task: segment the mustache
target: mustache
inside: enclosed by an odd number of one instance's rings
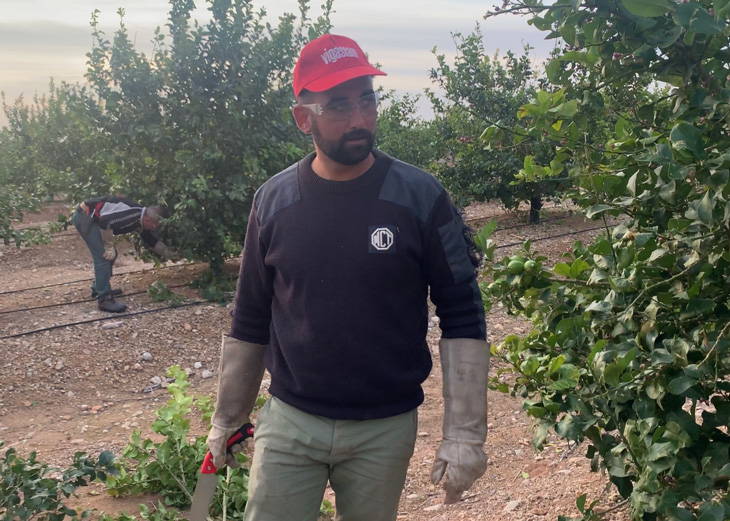
[[[355,129],[343,135],[341,139],[342,142],[350,140],[359,139],[366,139],[370,140],[374,137],[372,133],[365,129]]]

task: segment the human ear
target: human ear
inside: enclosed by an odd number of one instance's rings
[[[293,106],[293,115],[298,128],[305,134],[311,134],[312,123],[311,121],[312,115],[311,111],[299,105]]]

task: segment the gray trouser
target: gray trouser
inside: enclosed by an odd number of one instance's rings
[[[92,292],[95,291],[98,295],[99,300],[103,299],[107,294],[111,292],[110,280],[112,275],[112,263],[104,258],[104,246],[99,225],[94,223],[87,227],[82,226],[82,220],[86,217],[78,207],[73,216],[73,221],[74,225],[85,242],[92,256],[94,268],[94,282],[92,285]]]
[[[417,431],[417,410],[389,418],[362,421],[334,420],[308,414],[272,397],[259,414],[256,427],[254,454],[249,485],[249,498],[245,512],[245,521],[316,521],[327,482],[331,484],[336,500],[337,521],[393,521],[397,518],[399,500],[404,486],[408,464],[413,453]]]

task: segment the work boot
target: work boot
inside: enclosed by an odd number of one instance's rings
[[[110,294],[115,297],[120,295],[123,293],[123,289],[113,289]],[[91,298],[97,298],[99,294],[98,293],[95,288],[91,287]]]
[[[98,301],[98,310],[114,313],[119,313],[123,312],[128,308],[125,304],[115,301],[112,295],[108,294],[103,298]]]

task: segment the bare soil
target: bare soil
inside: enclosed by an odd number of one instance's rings
[[[65,469],[76,450],[95,455],[108,448],[120,455],[132,431],[139,428],[146,437],[156,409],[168,399],[164,389],[145,392],[154,377],[164,378],[166,369],[175,364],[191,370],[191,388],[196,395],[212,395],[215,391],[220,339],[230,322],[230,308],[209,303],[121,317],[99,312],[88,293],[93,275],[90,254],[73,228],[55,236],[51,244],[29,247],[0,246],[0,439],[24,455],[36,450],[40,459]],[[426,399],[419,411],[419,433],[397,519],[405,521],[437,520],[530,521],[555,520],[558,515],[579,516],[574,502],[579,495],[587,493],[589,502],[602,496],[605,510],[616,506],[619,500],[602,475],[591,473],[584,447],[571,447],[556,438],[539,454],[532,447],[531,423],[522,410],[520,400],[497,392],[489,392],[488,470],[457,505],[443,505],[443,491],[429,482],[430,470],[440,439],[443,407],[438,349],[439,327],[432,328],[427,336],[434,358],[434,369],[424,385]],[[112,283],[125,291],[120,300],[128,304],[130,312],[154,310],[167,305],[151,302],[146,290],[155,281],[162,281],[192,303],[203,299],[187,286],[206,266],[184,262],[157,267],[137,260],[122,243]],[[544,224],[501,231],[493,237],[502,246],[530,238],[542,238],[596,227],[565,207],[551,206],[543,210]],[[73,505],[113,513],[138,514],[138,503],[157,504],[155,497],[111,498],[98,483],[82,491]],[[488,315],[489,342],[499,344],[507,334],[527,334],[531,325],[496,308]],[[467,209],[467,217],[476,224],[495,217],[503,228],[526,222],[526,210],[508,213],[496,205],[479,205]],[[587,241],[598,232],[592,231],[535,242],[533,247],[556,262],[575,240]],[[58,211],[69,213],[67,206],[55,204],[26,219],[29,224],[54,220]],[[616,521],[629,519],[625,509],[616,508],[607,519]],[[199,423],[192,426],[193,434],[203,434],[207,427]],[[233,261],[226,267],[235,273],[238,265]],[[513,248],[503,248],[499,253],[509,254]],[[498,363],[493,361],[491,370],[496,372]],[[204,370],[214,374],[204,379]],[[53,326],[82,322],[73,326]]]

